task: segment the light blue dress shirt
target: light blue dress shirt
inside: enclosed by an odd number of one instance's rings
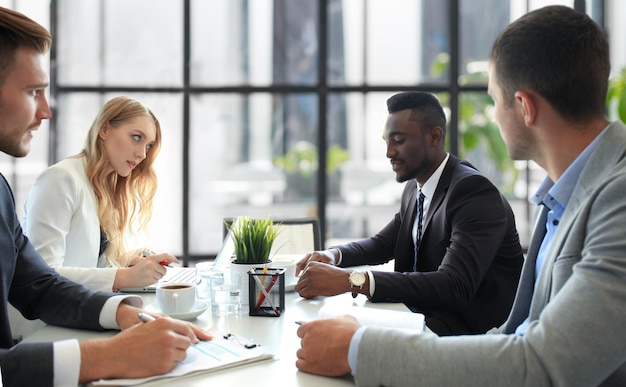
[[[544,180],[537,191],[530,200],[535,204],[546,206],[549,210],[547,214],[546,225],[546,232],[537,255],[535,271],[535,282],[538,278],[546,255],[566,207],[580,176],[592,153],[595,148],[598,141],[606,129],[606,127],[583,151],[566,170],[560,178],[555,183],[548,177]],[[515,333],[519,335],[524,335],[528,327],[529,321],[529,316],[517,327]]]

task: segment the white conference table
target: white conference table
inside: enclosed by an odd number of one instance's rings
[[[285,309],[281,317],[270,317],[248,316],[247,306],[241,315],[221,316],[213,316],[209,308],[192,322],[203,328],[208,329],[213,327],[224,333],[233,333],[269,348],[270,352],[275,355],[276,360],[269,360],[210,373],[191,375],[180,378],[150,382],[141,386],[178,386],[183,385],[187,387],[224,386],[233,386],[252,385],[256,387],[301,386],[305,387],[330,386],[351,386],[355,384],[352,377],[334,378],[324,377],[305,373],[298,370],[295,365],[297,348],[300,348],[300,340],[296,334],[298,326],[295,321],[306,321],[314,319],[321,306],[326,304],[397,310],[408,310],[403,304],[381,303],[370,303],[363,294],[355,299],[348,293],[332,297],[322,297],[310,300],[304,299],[294,292],[287,292],[285,299]],[[96,332],[63,328],[52,326],[45,326],[25,339],[26,342],[38,342],[76,338],[80,340],[91,338],[111,336],[115,332]],[[144,306],[154,303],[154,294],[143,293]]]

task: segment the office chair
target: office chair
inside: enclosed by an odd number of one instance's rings
[[[272,257],[277,254],[283,254],[287,255],[308,253],[322,248],[321,239],[321,235],[319,220],[313,217],[297,218],[273,219],[273,222],[283,225],[273,245],[269,256]],[[223,233],[224,239],[228,233],[228,228],[236,218],[224,218]]]

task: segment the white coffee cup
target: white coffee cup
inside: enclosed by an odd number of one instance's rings
[[[157,303],[161,312],[168,314],[186,313],[192,310],[196,297],[196,289],[195,284],[189,283],[162,283],[157,286],[156,295]]]

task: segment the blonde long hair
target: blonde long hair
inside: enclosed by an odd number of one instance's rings
[[[82,152],[75,157],[86,156],[87,164],[86,173],[97,199],[100,226],[106,235],[109,241],[105,254],[109,266],[120,267],[127,266],[134,252],[127,252],[126,240],[146,231],[149,222],[152,216],[153,202],[157,186],[157,178],[153,166],[161,146],[161,132],[160,123],[150,109],[137,101],[125,96],[110,99],[101,109],[90,128]],[[119,176],[110,166],[103,142],[99,135],[102,128],[107,124],[115,128],[137,117],[150,117],[156,126],[156,137],[153,146],[147,151],[145,159],[126,177]]]

